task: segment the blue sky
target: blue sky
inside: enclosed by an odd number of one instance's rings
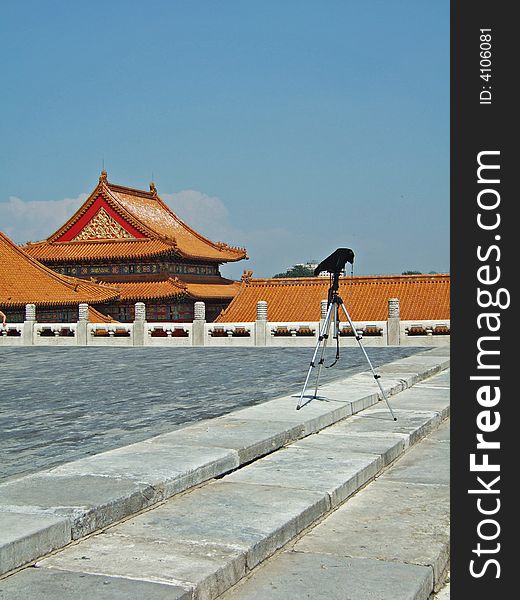
[[[97,183],[103,162],[111,182],[147,190],[152,176],[161,195],[186,222],[211,239],[247,247],[251,260],[223,268],[223,274],[237,278],[246,267],[259,277],[270,276],[302,261],[321,260],[338,247],[351,247],[356,254],[355,274],[392,274],[409,270],[449,272],[449,1],[223,0],[76,1],[27,0],[2,4],[0,43],[4,64],[0,102],[0,229],[18,242],[46,238],[73,213]]]

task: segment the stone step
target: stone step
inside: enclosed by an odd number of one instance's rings
[[[219,600],[283,600],[313,598],[369,600],[375,598],[379,600],[427,600],[433,592],[443,588],[438,598],[445,597],[447,587],[443,587],[449,568],[449,506],[450,500],[449,477],[449,418],[426,438],[413,447],[377,478],[293,543],[289,544],[280,552],[260,565],[230,590],[219,596]]]
[[[347,390],[321,390],[320,397],[300,411],[294,411],[295,399],[291,397],[291,413],[287,399],[280,399],[276,419],[292,426],[307,412],[308,419],[300,424],[320,433],[297,440],[283,448],[205,485],[169,499],[158,506],[68,547],[37,563],[38,568],[27,568],[1,581],[0,591],[13,600],[24,599],[29,591],[31,598],[59,599],[63,590],[74,588],[78,600],[94,593],[96,598],[138,597],[214,599],[234,585],[259,564],[326,515],[373,478],[390,462],[436,427],[449,414],[449,388],[443,384],[446,376],[442,373],[425,384],[417,384],[394,397],[392,402],[399,421],[393,422],[387,409],[378,404],[348,418],[331,419],[338,423],[325,429],[312,422],[323,408],[325,421],[331,420],[330,413],[352,408],[352,402],[338,397]],[[270,412],[261,417],[257,406],[240,411],[239,422],[245,418],[243,413],[254,412],[253,420],[268,421]],[[229,445],[229,440],[221,439],[210,429],[208,435],[223,445]],[[396,371],[396,380],[405,381],[411,371]],[[436,356],[437,363],[446,366],[446,357]]]

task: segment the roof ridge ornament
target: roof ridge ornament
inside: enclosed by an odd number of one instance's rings
[[[107,183],[107,171],[103,169],[101,172],[99,179],[99,183]]]
[[[253,271],[251,270],[244,270],[243,275],[242,273],[241,280],[242,282],[247,284],[247,283],[251,282],[252,278]]]
[[[154,182],[152,180],[149,185],[150,191],[155,198],[157,195],[157,190]]]

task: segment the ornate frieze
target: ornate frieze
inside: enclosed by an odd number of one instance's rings
[[[100,208],[96,214],[82,230],[79,234],[74,237],[72,241],[86,240],[109,239],[124,239],[133,238],[133,236],[127,231],[112,217],[106,212],[104,208]]]
[[[176,264],[160,262],[162,263],[139,263],[135,264],[131,263],[87,265],[60,265],[52,266],[53,270],[61,274],[84,277],[92,276],[113,275],[144,274],[157,274],[165,271],[173,275],[191,274],[202,275],[219,275],[218,266],[210,265]]]

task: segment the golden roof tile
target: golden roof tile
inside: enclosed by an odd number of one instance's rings
[[[383,321],[387,319],[388,311],[388,299],[393,298],[400,298],[400,316],[402,320],[446,320],[450,318],[450,276],[446,274],[435,275],[367,276],[359,276],[340,278],[340,295],[353,321]],[[243,282],[241,288],[230,304],[215,321],[218,322],[239,322],[256,320],[256,306],[258,301],[268,301],[268,319],[273,322],[316,321],[320,320],[321,300],[326,299],[330,281],[325,277],[306,278],[266,279],[251,279]]]
[[[90,305],[88,308],[88,321],[91,323],[120,323],[116,320],[109,315],[105,315],[97,310]]]
[[[240,282],[234,282],[230,283],[224,283],[220,284],[210,283],[187,283],[187,291],[191,297],[198,300],[211,299],[220,299],[229,300],[235,297],[241,287]]]
[[[146,281],[124,282],[114,282],[111,285],[119,290],[120,298],[121,301],[141,301],[145,302],[148,300],[157,299],[176,298],[187,294],[185,285],[176,278],[169,278],[156,281],[150,280]]]
[[[231,300],[236,294],[240,288],[240,283],[226,280],[222,278],[215,278],[219,283],[212,282],[198,283],[184,282],[175,277],[164,278],[160,277],[156,279],[149,277],[133,281],[118,281],[110,284],[119,290],[121,301],[130,301],[134,300],[144,301],[154,299],[169,299],[183,296],[198,300],[222,299]]]
[[[119,292],[112,287],[58,274],[40,263],[26,253],[0,231],[0,306],[8,308],[20,307],[30,303],[42,306],[76,305],[80,303],[98,304],[117,299]]]

